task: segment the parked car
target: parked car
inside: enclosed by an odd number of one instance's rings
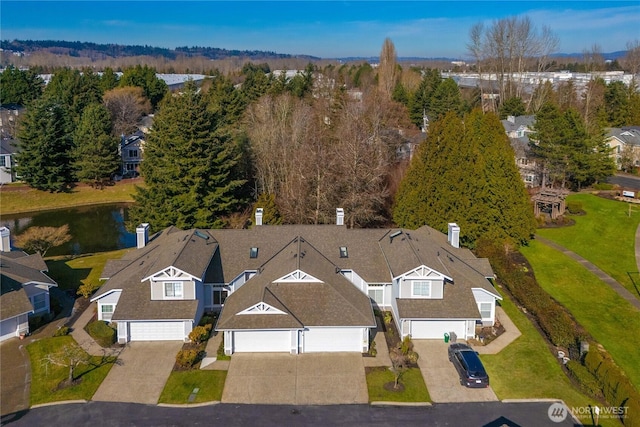
[[[461,384],[471,388],[489,387],[489,377],[477,353],[468,345],[460,343],[455,343],[450,345],[448,351],[449,359],[453,364],[458,372]]]

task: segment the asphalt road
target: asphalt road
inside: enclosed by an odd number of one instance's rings
[[[505,426],[575,426],[573,419],[569,416],[559,422],[553,422],[548,415],[550,402],[509,403],[493,402],[455,404],[437,404],[431,407],[377,407],[365,405],[313,406],[239,405],[223,404],[190,408],[172,408],[124,403],[90,402],[78,404],[68,404],[42,407],[2,417],[2,425],[21,426],[93,426],[209,426],[213,425],[274,427],[289,426],[466,426],[500,427]],[[591,420],[581,420],[586,424],[590,424]]]
[[[623,189],[636,191],[640,190],[640,177],[631,175],[625,175],[619,174],[621,175],[615,175],[607,179],[607,183],[620,185]]]

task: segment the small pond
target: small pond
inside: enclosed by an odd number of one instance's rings
[[[102,205],[44,211],[11,215],[3,215],[0,219],[0,226],[7,226],[11,231],[12,239],[30,227],[35,226],[47,226],[58,227],[68,223],[72,240],[64,245],[50,249],[45,256],[64,255],[74,255],[115,250],[135,246],[136,242],[135,234],[127,231],[124,224],[128,219],[129,204],[110,204]]]

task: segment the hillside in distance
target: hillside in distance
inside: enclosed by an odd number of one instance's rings
[[[181,57],[203,57],[214,60],[235,57],[254,59],[283,59],[292,58],[321,59],[312,56],[283,54],[270,51],[246,50],[230,50],[222,48],[206,47],[178,47],[174,49],[156,47],[152,46],[108,44],[100,44],[91,42],[44,40],[1,40],[0,49],[27,54],[37,52],[46,52],[58,55],[67,55],[72,57],[89,58],[94,60],[138,56],[162,57],[171,60]]]

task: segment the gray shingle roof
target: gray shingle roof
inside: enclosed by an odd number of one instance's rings
[[[609,128],[607,131],[607,137],[614,137],[620,140],[625,144],[633,146],[640,146],[640,129],[633,127],[626,127],[624,128]]]
[[[42,258],[39,254],[29,255],[20,251],[13,251],[0,253],[0,283],[1,287],[0,300],[0,320],[5,320],[26,313],[33,311],[31,303],[22,285],[31,283],[44,284],[50,286],[57,286],[56,282],[42,272],[48,269]]]

